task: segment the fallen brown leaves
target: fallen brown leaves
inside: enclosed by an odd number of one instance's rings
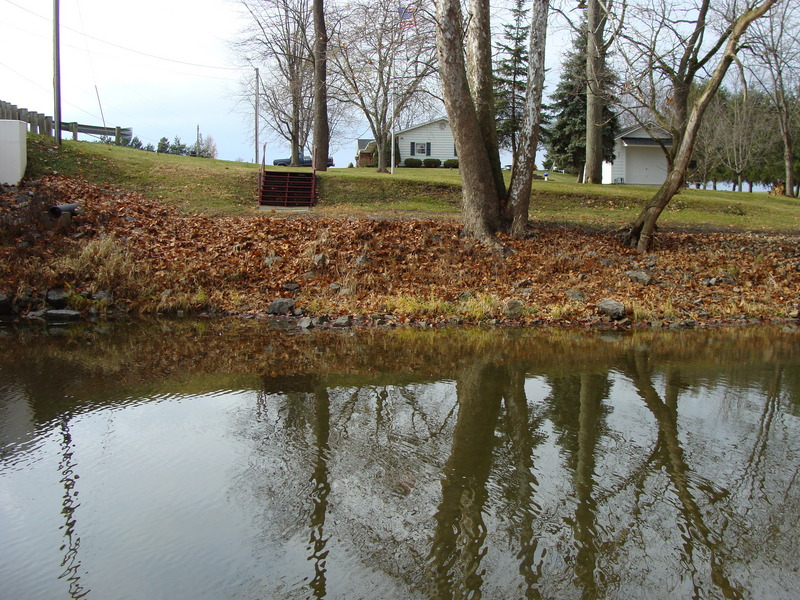
[[[555,226],[533,226],[530,240],[502,239],[514,252],[505,258],[459,235],[460,225],[453,221],[322,218],[312,216],[186,217],[159,202],[57,176],[43,179],[28,191],[27,197],[81,205],[83,211],[65,231],[46,231],[35,226],[6,228],[0,232],[0,294],[66,287],[77,293],[97,292],[102,263],[79,271],[69,262],[95,240],[112,239],[114,246],[129,257],[129,282],[106,280],[106,290],[133,309],[148,312],[175,310],[262,314],[276,297],[294,297],[305,314],[348,314],[367,315],[390,312],[402,320],[421,319],[429,321],[504,319],[503,308],[510,299],[519,300],[525,308],[519,322],[594,322],[599,319],[595,304],[607,297],[623,302],[633,323],[656,321],[722,322],[795,316],[800,300],[800,255],[797,236],[740,233],[662,233],[655,254],[640,255],[620,245],[610,233]],[[2,195],[0,218],[8,225],[27,207],[20,193]],[[631,271],[643,271],[654,279],[649,286],[631,280]]]

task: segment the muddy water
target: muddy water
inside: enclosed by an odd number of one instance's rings
[[[629,334],[525,331],[394,331],[297,333],[277,330],[265,324],[189,321],[96,328],[0,331],[0,599],[313,598],[791,598],[800,586],[800,333],[772,329]]]

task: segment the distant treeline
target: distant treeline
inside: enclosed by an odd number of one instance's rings
[[[213,138],[210,136],[204,138],[201,133],[198,137],[197,142],[189,144],[183,143],[179,136],[175,136],[171,143],[167,137],[162,137],[156,146],[151,143],[145,144],[136,136],[128,140],[122,140],[120,145],[146,151],[167,154],[190,156],[198,156],[204,158],[217,158],[217,148]],[[110,143],[114,143],[110,138],[103,138],[100,142]]]

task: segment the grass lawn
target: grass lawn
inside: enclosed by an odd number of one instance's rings
[[[240,215],[256,212],[257,168],[255,164],[158,154],[97,143],[65,141],[59,152],[50,138],[28,135],[28,177],[35,177],[55,171],[94,183],[131,190],[176,206],[184,212],[212,215]],[[314,211],[322,215],[376,216],[406,215],[456,217],[459,211],[461,178],[458,170],[400,168],[393,174],[379,174],[370,168],[334,168],[320,174],[320,204]],[[672,200],[659,221],[661,227],[705,227],[726,229],[800,231],[800,200],[764,194],[685,189]],[[655,187],[626,185],[595,185],[575,184],[573,175],[550,174],[548,181],[534,181],[530,215],[532,220],[610,227],[618,227],[630,222],[655,192]]]

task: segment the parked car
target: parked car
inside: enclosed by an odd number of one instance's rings
[[[310,167],[312,166],[312,157],[308,156],[300,156],[299,159],[299,166]],[[281,158],[273,160],[273,165],[278,166],[290,166],[291,162],[291,158]],[[332,157],[328,157],[327,163],[328,167],[334,167],[334,162]]]

